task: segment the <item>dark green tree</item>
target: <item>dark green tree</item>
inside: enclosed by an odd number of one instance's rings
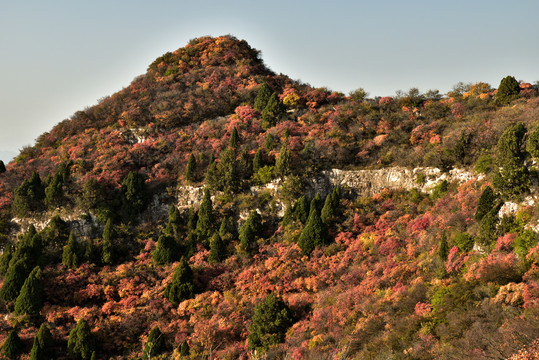
[[[34,319],[38,319],[43,303],[43,282],[42,273],[40,267],[36,266],[29,275],[25,281],[15,302],[14,315],[27,315]]]
[[[1,159],[0,162],[0,174],[4,173],[6,172],[6,168],[4,163]]]
[[[253,167],[252,165],[253,173],[255,173],[256,174],[260,168],[262,168],[264,165],[262,157],[262,153],[261,149],[258,149],[255,154],[254,158],[253,159]]]
[[[208,243],[211,237],[215,230],[215,218],[213,212],[213,206],[209,190],[205,189],[204,197],[198,212],[198,219],[196,225],[196,231],[199,241],[203,242]]]
[[[208,258],[208,262],[212,264],[218,263],[226,259],[226,246],[218,232],[212,236],[210,243],[210,250]]]
[[[69,335],[68,344],[68,352],[74,359],[81,360],[87,360],[91,359],[92,353],[95,351],[96,347],[95,337],[92,333],[88,324],[84,319],[80,319],[77,324],[71,331]]]
[[[529,191],[530,180],[528,171],[524,163],[526,153],[524,149],[524,139],[526,132],[526,128],[523,123],[519,123],[507,128],[499,139],[496,149],[496,159],[499,170],[495,176],[493,182],[496,188],[502,196],[507,199],[512,199],[523,193]]]
[[[9,267],[9,264],[14,252],[13,247],[10,243],[8,243],[4,246],[2,254],[0,257],[0,276],[5,276]]]
[[[194,231],[195,231],[198,220],[198,214],[196,210],[191,206],[189,209],[188,216],[187,229],[189,232]]]
[[[190,349],[188,344],[186,340],[183,340],[180,347],[180,356],[181,358],[185,357],[189,355]]]
[[[57,215],[54,215],[51,219],[42,233],[43,244],[45,248],[45,255],[48,260],[52,262],[58,261],[61,255],[63,246],[67,243],[70,233],[68,224]]]
[[[221,160],[219,166],[219,172],[221,175],[221,180],[222,188],[225,193],[232,194],[238,192],[240,189],[240,173],[238,169],[238,165],[236,159],[235,152],[230,148],[222,152]]]
[[[263,83],[260,87],[254,102],[254,108],[259,111],[262,112],[265,108],[266,107],[271,96],[273,92],[266,83]]]
[[[253,210],[250,214],[245,223],[241,227],[239,233],[239,247],[241,252],[245,254],[250,254],[255,252],[258,250],[257,237],[259,238],[262,227],[262,219],[259,213]]]
[[[334,218],[336,213],[336,209],[335,205],[336,203],[334,197],[334,193],[327,195],[325,200],[324,205],[321,211],[321,218],[323,222],[327,225],[328,225],[332,222]]]
[[[207,187],[214,190],[219,189],[221,181],[219,173],[216,162],[212,162],[209,166],[206,172],[205,180]]]
[[[82,189],[82,193],[79,199],[79,206],[85,211],[92,210],[98,208],[101,203],[103,198],[105,198],[104,194],[105,190],[101,184],[94,178],[90,178],[84,185]]]
[[[164,295],[172,304],[176,306],[183,301],[194,297],[195,289],[193,279],[194,279],[192,270],[187,261],[183,256],[175,269],[173,276],[172,281],[165,289]]]
[[[101,259],[104,264],[110,265],[115,263],[117,259],[117,245],[115,244],[116,236],[115,231],[113,227],[111,219],[108,219],[106,224],[104,228],[103,235],[102,234],[103,241]]]
[[[266,135],[264,147],[265,147],[265,150],[269,152],[275,148],[277,144],[277,140],[274,135],[269,132],[267,132]]]
[[[298,245],[302,250],[302,255],[309,255],[313,251],[315,247],[327,244],[329,241],[329,236],[327,226],[322,221],[320,217],[318,201],[316,197],[311,202],[309,216],[306,224],[298,240]]]
[[[135,216],[139,214],[144,210],[146,206],[147,192],[144,177],[140,173],[131,171],[123,181],[121,188],[121,197],[123,210],[129,220],[134,220]]]
[[[160,330],[156,325],[150,332],[146,343],[143,352],[142,359],[150,359],[163,353],[166,351],[166,345],[164,336]]]
[[[178,260],[180,257],[180,250],[176,241],[173,237],[167,234],[162,234],[159,238],[157,242],[156,248],[152,254],[152,258],[155,264],[160,265],[170,264],[171,263]]]
[[[37,172],[33,172],[31,176],[28,180],[24,180],[22,184],[16,189],[14,193],[13,208],[16,214],[22,217],[27,216],[30,211],[37,211],[43,209],[43,201],[45,197],[44,188],[40,177]]]
[[[18,359],[23,350],[24,345],[18,335],[18,330],[12,330],[3,344],[1,349],[1,353],[8,359]]]
[[[497,197],[493,190],[489,185],[483,191],[479,199],[477,209],[474,218],[479,223],[483,217],[497,205],[498,201]]]
[[[309,216],[309,206],[306,197],[302,195],[297,201],[294,207],[294,215],[295,219],[299,221],[303,224],[306,224]]]
[[[534,131],[530,134],[526,143],[526,149],[531,156],[536,159],[539,158],[539,126],[537,127],[536,127]]]
[[[261,122],[261,127],[264,129],[268,129],[276,125],[285,111],[285,109],[283,105],[280,101],[276,93],[273,93],[270,98],[267,104],[262,113]]]
[[[244,149],[241,153],[239,158],[238,165],[240,176],[243,179],[249,179],[253,174],[253,161],[251,158],[247,149]]]
[[[483,246],[487,246],[491,245],[496,238],[496,231],[498,223],[499,218],[498,217],[498,213],[499,207],[494,207],[496,208],[491,209],[488,213],[483,216],[480,222],[480,232],[479,241]]]
[[[64,195],[63,184],[63,178],[62,174],[56,173],[51,180],[45,189],[45,205],[49,208],[56,208],[62,204],[65,200]]]
[[[236,127],[234,127],[230,137],[229,143],[229,147],[233,149],[236,149],[240,140],[238,132]]]
[[[75,237],[74,233],[71,232],[68,240],[67,245],[64,246],[62,256],[62,262],[66,267],[74,269],[79,267],[79,266],[83,261],[84,249]]]
[[[27,254],[26,256],[15,256],[11,259],[2,287],[0,290],[0,298],[6,302],[10,302],[16,300],[25,281],[30,271],[28,268],[29,259]]]
[[[290,170],[291,162],[291,154],[286,143],[281,147],[281,148],[278,156],[276,160],[275,169],[275,173],[277,176],[282,178],[289,174]]]
[[[517,98],[520,92],[520,88],[519,84],[516,79],[512,76],[507,76],[501,80],[500,84],[496,93],[496,100],[495,98],[496,103],[504,105]]]
[[[442,261],[446,261],[448,257],[449,251],[449,246],[447,241],[447,237],[445,231],[444,231],[441,236],[440,242],[438,250],[438,254],[440,258]]]
[[[177,241],[179,241],[181,237],[182,218],[180,213],[178,209],[174,204],[170,204],[167,227],[164,229],[165,234],[172,236]]]
[[[256,306],[252,320],[252,324],[249,327],[250,334],[248,335],[249,349],[255,349],[263,353],[267,351],[272,346],[284,342],[287,330],[292,326],[293,322],[292,312],[282,299],[274,294],[270,294],[260,303]]]
[[[196,181],[196,161],[195,157],[193,153],[192,152],[189,158],[186,170],[185,176],[188,181],[192,182]]]
[[[232,216],[226,216],[222,218],[221,224],[219,230],[219,234],[224,243],[229,243],[233,240],[238,238],[238,233],[237,229],[236,224]]]
[[[52,359],[52,348],[54,344],[50,331],[46,324],[47,323],[42,323],[36,336],[30,353],[30,360],[45,360]]]

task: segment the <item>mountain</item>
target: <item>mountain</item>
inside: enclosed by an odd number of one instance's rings
[[[195,38],[184,47],[159,57],[126,88],[63,121],[21,151],[0,175],[1,304],[0,333],[3,354],[47,352],[52,358],[110,359],[141,358],[338,358],[347,359],[532,358],[539,353],[538,331],[539,262],[536,159],[539,155],[539,98],[537,88],[508,76],[496,89],[485,83],[462,85],[444,96],[433,90],[423,95],[415,88],[397,97],[370,98],[362,88],[347,95],[295,81],[266,68],[258,51],[232,36]]]

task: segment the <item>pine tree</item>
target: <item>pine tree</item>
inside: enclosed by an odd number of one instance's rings
[[[251,158],[247,149],[244,149],[241,153],[238,165],[239,169],[240,177],[243,179],[249,179],[253,174],[253,161]]]
[[[180,257],[180,251],[176,241],[173,237],[167,234],[162,234],[159,238],[155,249],[152,255],[152,258],[155,264],[160,265],[170,264],[171,263],[178,260]]]
[[[215,218],[213,212],[213,207],[211,198],[209,190],[205,189],[204,197],[198,212],[198,219],[196,225],[196,232],[200,241],[204,242],[208,242],[212,235],[214,231],[215,222]]]
[[[6,275],[7,271],[8,270],[10,261],[13,255],[13,246],[9,243],[8,243],[4,245],[4,246],[2,254],[0,257],[0,277]]]
[[[297,201],[295,205],[294,206],[294,215],[295,219],[299,221],[303,224],[306,224],[309,216],[309,206],[307,200],[305,196],[301,196]]]
[[[182,257],[174,272],[172,281],[165,289],[164,295],[172,304],[176,306],[183,301],[194,297],[195,289],[193,279],[194,279],[192,270],[184,256]]]
[[[6,168],[4,163],[1,159],[0,162],[0,174],[4,173],[6,172]]]
[[[516,79],[512,76],[507,76],[501,80],[500,84],[496,93],[496,103],[501,104],[506,104],[518,97],[520,91],[520,87]]]
[[[236,224],[232,216],[227,216],[222,219],[222,221],[219,230],[219,234],[224,243],[229,243],[233,240],[238,238],[238,232],[236,226]]]
[[[272,150],[276,147],[276,142],[277,142],[274,136],[269,132],[267,132],[264,146],[266,151],[270,152]]]
[[[196,161],[195,157],[193,153],[191,153],[188,162],[185,176],[188,181],[192,182],[196,181],[196,173],[195,175],[196,169]]]
[[[225,193],[232,194],[237,192],[240,188],[240,176],[235,155],[233,150],[229,148],[223,152],[219,166],[219,172],[221,175],[221,180],[222,188]]]
[[[262,153],[261,149],[258,149],[254,156],[252,170],[253,168],[253,173],[256,174],[260,168],[262,168],[264,165],[262,157]]]
[[[64,200],[63,183],[63,179],[62,174],[56,173],[52,178],[48,185],[45,189],[45,205],[49,208],[55,208],[61,205]]]
[[[103,263],[110,265],[115,263],[117,259],[117,253],[115,243],[114,245],[115,239],[115,232],[112,223],[111,219],[108,219],[103,232],[103,241],[101,259]]]
[[[45,195],[43,185],[37,172],[33,172],[31,176],[28,180],[24,180],[20,186],[16,188],[14,193],[13,208],[16,214],[21,217],[27,216],[30,211],[37,211],[43,209],[43,202]]]
[[[321,211],[321,220],[327,225],[329,225],[332,221],[335,215],[335,210],[334,206],[335,202],[333,199],[333,195],[332,194],[328,194],[325,200],[324,205]]]
[[[273,93],[270,97],[267,104],[262,113],[261,122],[261,127],[264,129],[268,129],[276,125],[285,110],[276,93]]]
[[[67,245],[64,246],[63,251],[62,258],[62,262],[66,267],[74,269],[79,267],[82,262],[83,258],[83,254],[84,250],[76,239],[74,233],[71,231],[68,241]]]
[[[46,249],[49,252],[48,256],[55,257],[60,255],[63,246],[67,243],[68,239],[70,233],[68,224],[57,215],[54,215],[51,219],[42,233],[43,235],[43,243]]]
[[[288,148],[287,144],[285,143],[281,148],[278,156],[276,160],[275,171],[275,173],[277,176],[282,178],[289,174],[289,172],[291,161],[291,156],[290,151]]]
[[[218,263],[226,259],[226,247],[219,233],[215,233],[212,238],[210,244],[210,250],[208,258],[208,262],[212,264]]]
[[[166,345],[164,336],[160,330],[156,325],[150,332],[146,343],[143,351],[142,360],[150,359],[163,353],[166,351]]]
[[[189,209],[188,215],[187,230],[190,232],[195,230],[196,229],[196,225],[198,221],[198,214],[196,210],[191,206]]]
[[[23,352],[23,344],[20,338],[19,338],[17,330],[12,330],[3,344],[1,349],[1,353],[8,359],[18,359],[20,354]]]
[[[534,131],[530,134],[526,143],[526,149],[531,156],[536,159],[539,158],[539,126],[537,126]]]
[[[176,241],[179,241],[181,236],[181,231],[182,219],[179,211],[174,204],[170,205],[167,226],[164,231],[167,235],[173,236]]]
[[[185,357],[189,355],[190,349],[188,344],[186,340],[183,340],[180,347],[180,358],[181,358]]]
[[[252,323],[249,327],[250,334],[248,335],[249,349],[255,349],[263,353],[268,350],[271,346],[284,342],[287,331],[293,323],[292,312],[280,297],[270,294],[260,303],[256,306],[252,320]]]
[[[298,240],[298,245],[302,250],[302,255],[309,255],[313,251],[316,246],[327,244],[329,240],[328,230],[326,226],[322,221],[320,217],[318,201],[316,197],[311,202],[308,220]]]
[[[34,268],[25,281],[17,298],[15,303],[14,314],[17,315],[27,315],[34,319],[38,318],[43,304],[43,281],[41,269],[38,266]]]
[[[233,149],[236,149],[240,140],[239,137],[239,135],[236,127],[234,127],[229,141],[229,147]]]
[[[51,358],[51,349],[53,345],[53,340],[50,331],[45,323],[42,323],[40,327],[36,337],[33,344],[30,355],[30,360],[45,360]]]
[[[258,250],[258,245],[256,239],[260,234],[262,227],[262,220],[261,216],[257,212],[253,210],[250,214],[245,223],[241,227],[239,233],[239,247],[241,252],[245,254],[250,254]]]
[[[146,188],[144,177],[140,173],[131,171],[123,181],[121,188],[121,197],[123,210],[129,220],[134,220],[135,216],[141,213],[144,209],[146,205],[146,197],[147,199]]]
[[[487,186],[483,191],[479,199],[477,209],[474,218],[479,223],[483,217],[496,205],[497,201],[496,195],[490,186]]]
[[[5,302],[10,302],[16,300],[25,281],[29,273],[28,264],[30,259],[26,256],[19,257],[13,257],[10,262],[2,287],[0,290],[0,298]]]
[[[84,319],[80,319],[75,328],[72,329],[69,335],[68,344],[68,353],[74,358],[80,360],[87,360],[91,359],[92,354],[95,350],[96,346],[94,335],[92,334],[89,325]]]
[[[254,108],[259,111],[263,111],[267,105],[270,98],[273,92],[266,83],[263,83],[260,87],[254,102]]]
[[[438,250],[438,254],[440,258],[442,261],[446,261],[448,257],[449,252],[449,248],[445,231],[442,234],[439,247]]]
[[[208,188],[214,190],[219,188],[220,183],[220,179],[217,167],[217,163],[213,161],[209,166],[206,172],[205,181]]]

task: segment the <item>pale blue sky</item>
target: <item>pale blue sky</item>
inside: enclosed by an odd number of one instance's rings
[[[444,93],[459,81],[468,82],[487,81],[495,87],[506,74],[530,82],[539,81],[539,0],[496,1],[492,0],[410,1],[291,1],[232,1],[52,0],[48,1],[30,0],[12,1],[0,0],[0,158],[7,159],[2,151],[16,152],[25,145],[32,144],[37,136],[76,111],[95,104],[99,98],[113,93],[128,85],[135,76],[142,74],[153,60],[165,52],[182,47],[193,37],[229,34],[245,40],[261,51],[265,63],[273,70],[317,87],[323,86],[346,93],[362,86],[372,95],[393,95],[395,91],[418,87],[422,92],[435,88]]]

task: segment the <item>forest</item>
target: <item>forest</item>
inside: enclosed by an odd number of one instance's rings
[[[506,75],[495,88],[486,83],[458,84],[446,94],[412,88],[392,96],[372,98],[362,87],[346,94],[312,86],[266,68],[258,50],[231,36],[195,38],[182,48],[159,57],[127,87],[58,123],[8,164],[0,163],[0,357],[9,359],[537,359],[539,355],[539,213],[537,209],[539,178],[539,86]],[[329,171],[381,170],[390,168],[414,170],[414,186],[363,192],[346,182],[325,189],[316,182]],[[447,181],[444,175],[457,168],[474,175],[462,181]],[[438,178],[420,169],[438,169],[443,176]]]

